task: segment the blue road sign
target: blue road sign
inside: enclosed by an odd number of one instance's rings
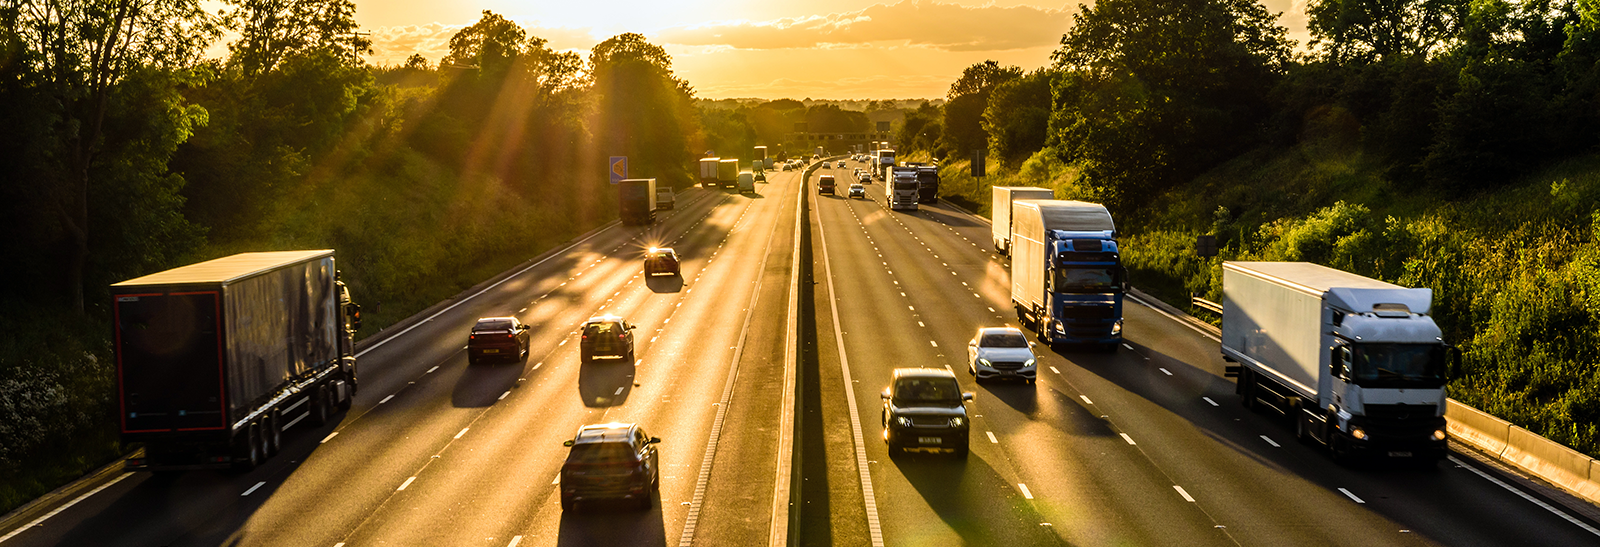
[[[610,169],[610,183],[614,185],[627,178],[627,156],[611,156],[609,161]]]

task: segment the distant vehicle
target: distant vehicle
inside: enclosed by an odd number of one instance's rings
[[[739,174],[737,185],[737,190],[742,194],[753,194],[755,191],[755,179],[753,174],[749,172],[743,172]]]
[[[675,209],[675,195],[673,189],[669,186],[662,185],[656,188],[656,210]]]
[[[852,183],[848,189],[847,196],[851,198],[865,198],[866,196],[864,186],[860,182],[856,183]]]
[[[1103,205],[1068,200],[1021,200],[1012,204],[1011,266],[1012,300],[1022,325],[1036,331],[1040,339],[1048,344],[1077,344],[1096,345],[1113,353],[1122,341],[1124,295],[1127,289],[1126,271],[1121,262],[1115,226],[1110,213]]]
[[[995,249],[1003,255],[1010,254],[1012,204],[1017,201],[1035,199],[1054,199],[1053,189],[1047,188],[994,186],[993,191],[993,197],[991,211],[992,236]]]
[[[308,416],[313,424],[324,425],[338,409],[349,409],[356,391],[356,362],[351,334],[360,327],[359,306],[350,302],[348,290],[338,277],[333,249],[242,253],[159,272],[111,285],[112,343],[118,426],[122,443],[144,443],[143,456],[125,460],[127,470],[252,469],[280,451],[284,428]]]
[[[755,172],[754,175],[754,181],[763,183],[768,182],[764,172]]]
[[[661,442],[660,438],[649,436],[639,425],[631,423],[606,423],[581,426],[573,438],[563,444],[571,449],[560,471],[559,482],[561,507],[564,511],[573,509],[579,501],[604,500],[626,500],[634,502],[639,509],[646,510],[651,507],[653,495],[659,490],[659,455],[655,445]]]
[[[699,159],[699,182],[703,188],[712,188],[720,185],[719,172],[721,159],[716,157],[708,157]]]
[[[659,275],[681,275],[681,264],[673,248],[660,248],[652,247],[646,251],[644,259],[644,272],[647,277]]]
[[[581,328],[580,353],[580,363],[589,363],[598,358],[619,359],[627,363],[635,363],[633,326],[620,317],[613,315],[604,315],[590,318]]]
[[[815,148],[815,157],[821,157],[826,154],[824,147],[819,146]]]
[[[836,195],[835,188],[835,178],[831,175],[820,175],[818,178],[818,190],[819,194],[823,194]]]
[[[969,451],[969,420],[964,402],[973,400],[972,393],[963,393],[953,373],[943,368],[894,368],[890,386],[882,391],[884,437],[891,455],[899,451],[918,448],[951,449],[964,459]]]
[[[864,185],[871,184],[872,177],[870,173],[863,171],[857,173],[858,182]]]
[[[930,204],[937,203],[938,199],[938,192],[940,184],[940,176],[936,167],[922,165],[917,167],[918,191],[919,196],[918,201],[921,204]]]
[[[886,181],[890,210],[917,210],[919,198],[919,184],[917,168],[913,167],[888,167],[890,179]]]
[[[1433,463],[1448,455],[1445,409],[1446,385],[1449,378],[1448,350],[1439,327],[1429,315],[1433,291],[1426,288],[1408,288],[1305,262],[1229,262],[1223,264],[1223,307],[1221,351],[1228,364],[1224,374],[1238,377],[1237,390],[1246,408],[1267,407],[1293,419],[1297,438],[1327,445],[1336,459],[1364,456],[1408,458]]]
[[[876,151],[871,167],[876,173],[882,173],[887,169],[895,166],[896,154],[894,150],[885,148]]]
[[[812,161],[816,161],[820,159],[820,154],[814,154],[810,157]]]
[[[626,179],[618,182],[619,212],[622,223],[628,225],[644,225],[653,224],[655,217],[656,179]]]
[[[738,161],[737,159],[720,159],[719,164],[718,178],[720,186],[725,189],[731,189],[736,188],[738,176],[740,172]]]
[[[1013,327],[980,328],[968,346],[969,371],[979,383],[991,379],[1014,379],[1034,383],[1036,378],[1036,357],[1032,350],[1033,343],[1029,341],[1021,330]]]
[[[841,169],[846,167],[846,163],[844,160],[840,160],[836,163],[836,167]]]
[[[753,154],[752,169],[758,172],[772,165],[768,163],[767,146],[755,146],[753,149]]]
[[[474,365],[490,358],[497,358],[512,361],[519,361],[527,356],[529,350],[530,328],[515,318],[507,316],[479,318],[470,331],[468,343],[468,364]]]

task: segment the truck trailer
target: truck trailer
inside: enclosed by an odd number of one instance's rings
[[[889,181],[889,170],[895,166],[896,158],[894,149],[880,149],[873,152],[873,156],[871,159],[871,168],[874,172],[874,176],[880,180]]]
[[[765,146],[754,146],[753,151],[752,170],[759,173],[772,165],[767,162],[768,154],[768,148]]]
[[[1020,200],[1047,200],[1055,198],[1053,190],[1048,188],[994,186],[993,191],[993,197],[991,211],[992,240],[995,248],[1001,255],[1010,255],[1010,246],[1012,209],[1013,202]]]
[[[940,175],[936,166],[924,165],[917,166],[918,189],[919,197],[918,202],[922,204],[930,204],[937,203],[940,183]]]
[[[1277,412],[1293,420],[1297,437],[1326,445],[1337,459],[1361,456],[1408,458],[1431,462],[1445,458],[1447,448],[1445,419],[1448,348],[1430,313],[1432,289],[1403,287],[1311,263],[1297,262],[1225,262],[1223,266],[1223,316],[1221,353],[1230,364],[1224,373],[1238,377],[1236,389],[1244,406]]]
[[[703,188],[715,188],[721,185],[719,175],[720,158],[714,157],[706,157],[699,160],[699,182]]]
[[[655,221],[656,199],[656,179],[626,179],[618,182],[619,213],[622,223],[626,225],[646,225],[651,224]]]
[[[252,469],[280,450],[284,430],[309,417],[312,425],[324,425],[338,410],[350,408],[357,385],[352,335],[360,324],[359,310],[338,278],[333,250],[242,253],[160,272],[111,285],[119,431],[123,443],[145,443],[144,453],[125,462],[128,470]]]
[[[1021,324],[1038,332],[1039,339],[1048,344],[1092,345],[1114,352],[1122,340],[1122,307],[1126,285],[1126,271],[1121,262],[1115,227],[1111,216],[1103,205],[1069,200],[1022,200],[1013,202],[1011,213],[1011,269],[1012,299]]]
[[[740,171],[738,160],[734,158],[724,158],[719,160],[718,173],[719,186],[725,189],[736,189],[738,176]]]
[[[886,182],[890,210],[918,210],[919,188],[918,169],[914,167],[889,167]]]

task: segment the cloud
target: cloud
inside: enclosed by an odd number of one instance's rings
[[[903,0],[895,4],[876,4],[860,11],[774,20],[761,22],[733,21],[664,29],[654,38],[664,43],[694,46],[726,46],[742,49],[802,49],[838,47],[866,47],[876,42],[896,42],[948,51],[1000,51],[1056,45],[1071,25],[1071,13],[1066,8],[1051,9],[1028,6],[1001,7],[993,5],[974,7],[943,3]]]
[[[415,53],[422,55],[435,65],[449,53],[449,39],[468,25],[459,24],[451,25],[436,22],[423,25],[391,26],[374,29],[371,36],[374,53],[368,59],[375,64],[403,64],[406,58]],[[600,41],[592,36],[589,29],[532,26],[522,25],[528,36],[548,40],[547,47],[560,51],[575,50],[586,51]]]

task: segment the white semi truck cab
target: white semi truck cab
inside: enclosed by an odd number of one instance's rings
[[[1228,368],[1227,374],[1238,376],[1237,390],[1245,407],[1261,408],[1293,418],[1297,436],[1327,445],[1338,460],[1356,455],[1437,461],[1446,455],[1445,413],[1450,350],[1430,315],[1431,288],[1407,288],[1310,263],[1296,262],[1225,262],[1223,270],[1224,295],[1221,351],[1225,360],[1239,364]]]

